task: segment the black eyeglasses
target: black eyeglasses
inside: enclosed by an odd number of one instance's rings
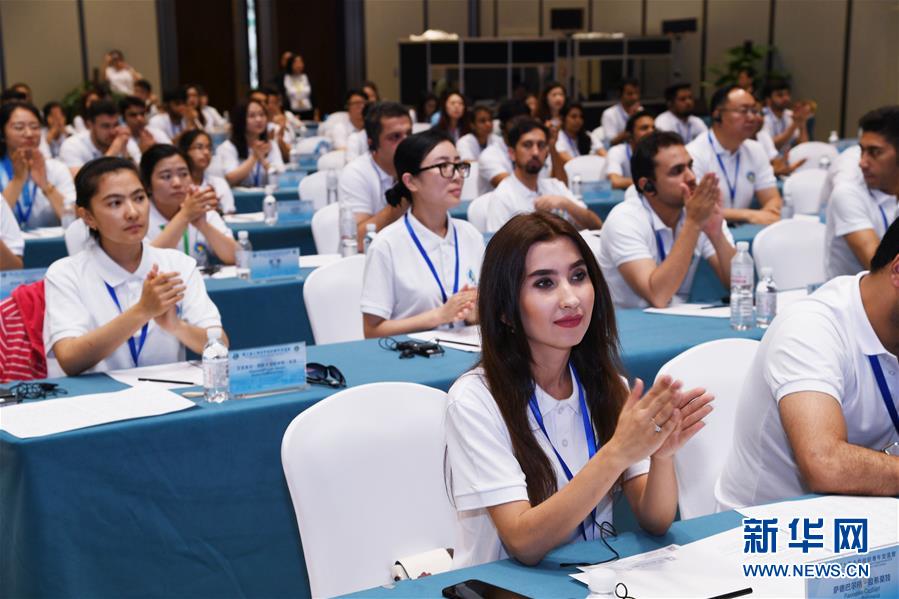
[[[432,169],[439,169],[439,173],[443,178],[450,179],[454,177],[455,173],[459,173],[463,179],[469,177],[471,166],[468,162],[443,162],[433,165],[420,168],[418,172],[421,172]]]
[[[342,388],[347,386],[346,380],[344,376],[338,368],[332,365],[325,365],[313,362],[306,363],[306,379],[308,383],[336,388]]]

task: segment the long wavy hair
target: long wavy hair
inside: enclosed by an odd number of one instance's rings
[[[484,371],[487,383],[510,434],[514,454],[525,475],[529,500],[534,507],[557,492],[557,480],[549,458],[539,444],[528,421],[529,401],[535,384],[531,375],[533,359],[523,326],[520,307],[521,290],[526,277],[526,257],[533,244],[564,238],[570,239],[584,259],[595,297],[590,323],[582,340],[571,349],[570,360],[579,374],[598,443],[605,443],[612,437],[621,408],[627,396],[627,390],[620,377],[623,370],[613,304],[606,284],[592,252],[580,234],[565,220],[547,212],[539,211],[514,217],[493,236],[486,249],[480,277],[478,305],[480,317],[482,349],[480,364]]]

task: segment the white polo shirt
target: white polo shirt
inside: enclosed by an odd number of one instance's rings
[[[368,140],[367,135],[364,129],[352,132],[347,138],[346,145],[346,161],[347,163],[362,155],[367,154],[369,150],[368,145]]]
[[[518,214],[530,213],[535,211],[535,200],[539,197],[547,195],[558,195],[566,197],[584,207],[587,205],[575,198],[566,185],[557,179],[545,177],[538,177],[536,191],[529,190],[514,174],[504,179],[496,189],[488,205],[487,224],[487,232],[494,232],[501,228],[507,221]]]
[[[3,196],[0,193],[0,239],[14,255],[21,256],[24,254],[24,238],[18,224],[13,212]]]
[[[175,250],[154,248],[144,241],[141,261],[135,273],[128,272],[112,260],[97,243],[90,241],[85,249],[77,254],[56,261],[49,267],[45,279],[46,306],[43,337],[48,358],[54,357],[52,349],[59,340],[83,335],[115,319],[120,313],[105,285],[113,287],[122,310],[127,310],[140,300],[144,280],[154,264],[158,264],[159,272],[178,272],[186,287],[184,299],[178,305],[181,319],[192,325],[203,328],[221,326],[219,311],[207,295],[204,283],[193,258]],[[139,357],[139,366],[176,362],[185,360],[185,349],[178,339],[163,330],[151,318],[145,342]],[[102,372],[135,367],[127,341],[86,372]],[[137,346],[141,333],[139,329],[134,336]]]
[[[364,135],[366,135],[364,128],[356,128],[349,119],[345,119],[338,122],[328,129],[327,135],[331,142],[332,146],[335,150],[348,148],[349,139],[352,134],[360,132]]]
[[[630,162],[632,154],[632,149],[627,141],[611,147],[607,152],[606,171],[606,177],[610,174],[615,174],[624,177],[631,178],[631,173]]]
[[[361,305],[361,312],[390,320],[408,318],[444,305],[438,284],[408,231],[403,217],[386,227],[375,237],[366,256]],[[409,222],[437,272],[447,297],[452,297],[456,266],[454,236],[454,229],[458,237],[459,265],[459,291],[466,285],[477,286],[485,248],[483,236],[475,227],[466,221],[448,217],[450,225],[445,236],[441,238],[418,221],[410,209],[408,213]]]
[[[218,164],[217,168],[225,175],[237,168],[246,158],[240,158],[236,147],[231,140],[226,140],[215,149],[215,160]],[[248,176],[237,184],[238,186],[257,187],[266,185],[268,181],[268,174],[258,161]],[[284,165],[278,144],[272,140],[267,158],[270,167],[282,170]]]
[[[204,173],[201,186],[208,186],[212,187],[216,194],[220,206],[223,212],[227,214],[234,213],[236,209],[235,201],[232,190],[224,178],[210,174]]]
[[[60,149],[59,159],[67,166],[71,168],[79,168],[91,160],[104,156],[105,152],[100,150],[93,142],[90,131],[86,130],[66,138]],[[123,157],[130,159],[139,165],[141,155],[139,148],[133,139],[129,138]]]
[[[822,208],[826,208],[830,200],[831,195],[836,185],[844,181],[854,182],[864,186],[864,178],[859,164],[861,156],[861,149],[859,145],[854,145],[841,152],[828,169],[824,185],[822,186],[820,199]]]
[[[213,106],[207,105],[202,108],[201,111],[206,121],[205,129],[208,131],[212,131],[224,129],[228,122]]]
[[[773,138],[784,133],[793,123],[793,111],[789,109],[785,109],[780,117],[776,116],[770,108],[764,106],[763,110],[764,120],[763,129]],[[796,130],[790,138],[790,143],[797,139],[800,131]]]
[[[686,120],[682,120],[669,110],[662,113],[655,118],[654,125],[655,130],[674,132],[679,134],[686,144],[707,131],[707,126],[700,118],[693,115],[689,115]]]
[[[513,451],[509,430],[488,387],[482,369],[477,368],[461,376],[449,390],[446,417],[447,457],[452,477],[447,482],[459,514],[459,528],[453,561],[454,568],[471,566],[506,558],[509,554],[502,542],[486,508],[515,501],[528,501],[526,478]],[[554,399],[538,386],[535,390],[536,400],[549,437],[570,470],[575,476],[588,462],[587,442],[580,410],[577,384],[573,384],[572,396],[562,400]],[[599,523],[613,520],[613,499],[621,490],[617,483],[597,506],[595,527],[591,516],[583,523],[588,539],[599,539]],[[551,446],[528,408],[528,420],[533,435],[551,463],[556,476],[557,489],[562,489],[568,482]],[[622,477],[625,481],[649,472],[649,460],[641,460],[628,468]],[[581,539],[579,526],[571,532],[568,542]]]
[[[105,68],[105,75],[110,85],[111,91],[124,95],[133,95],[134,91],[134,76],[131,70],[127,68],[117,69],[111,65]]]
[[[199,255],[198,245],[205,247],[208,256],[214,254],[205,237],[193,224],[189,224],[182,238],[174,249],[178,251],[189,255],[196,260]],[[158,210],[151,200],[149,212],[149,224],[146,239],[152,242],[170,222],[165,218]],[[210,211],[205,213],[207,222],[216,230],[233,239],[233,234],[218,212]]]
[[[621,274],[619,266],[636,260],[650,259],[661,265],[662,258],[658,248],[657,233],[667,258],[686,219],[684,210],[673,231],[666,226],[644,197],[636,193],[632,195],[626,194],[625,200],[614,207],[604,223],[599,242],[600,246],[598,261],[616,307],[627,308],[646,308],[649,303],[633,290]],[[714,246],[705,234],[701,232],[693,254],[693,259],[681,285],[672,299],[672,303],[680,303],[688,300],[696,270],[701,257],[708,259],[716,255]],[[726,224],[722,222],[722,230],[729,243],[733,246],[734,242]]]
[[[582,155],[578,147],[577,138],[571,138],[565,131],[560,131],[557,136],[556,147],[557,152],[566,152],[572,157],[577,157]],[[594,139],[588,135],[588,137],[591,141],[591,145],[589,154],[595,154],[599,147]]]
[[[152,136],[156,144],[172,144],[172,139],[163,131],[154,127],[147,125],[145,128]],[[132,140],[139,146],[139,140],[136,136],[132,136]]]
[[[777,157],[779,154],[772,138],[768,132],[764,129],[759,130],[755,138],[761,145],[769,161]]]
[[[785,395],[803,391],[813,391],[830,395],[843,412],[848,443],[879,451],[899,439],[882,398],[868,356],[877,355],[893,398],[899,397],[899,362],[883,346],[873,329],[863,307],[859,287],[863,274],[836,278],[808,297],[794,303],[775,319],[763,338],[748,375],[738,405],[732,446],[716,488],[716,497],[722,510],[783,500],[812,492],[801,478],[792,449],[781,422],[778,404]]]
[[[605,144],[609,145],[613,139],[625,130],[629,115],[620,102],[602,111],[601,124],[603,131]]]
[[[29,177],[25,184],[32,196],[31,212],[22,228],[28,229],[38,227],[55,226],[59,225],[60,221],[50,201],[33,180]],[[55,187],[62,196],[65,202],[75,202],[76,192],[73,179],[70,170],[61,162],[57,160],[44,158],[48,182]],[[0,166],[0,190],[5,189],[9,183],[10,179],[5,169]],[[26,190],[22,190],[16,203],[24,216],[28,211],[25,206],[23,196]],[[18,211],[13,211],[14,216],[18,216]]]
[[[826,209],[825,248],[825,271],[828,279],[842,275],[853,275],[866,269],[856,258],[844,236],[857,231],[873,229],[879,240],[883,238],[889,226],[899,215],[896,197],[877,190],[869,189],[864,182],[859,183],[845,180],[836,186],[832,193]]]
[[[478,158],[478,191],[480,196],[494,190],[490,182],[495,176],[504,173],[513,174],[514,166],[504,139],[497,135],[495,141],[482,151]],[[539,177],[550,177],[552,172],[552,159],[549,155]]]
[[[174,139],[186,130],[186,124],[184,119],[177,123],[173,122],[168,112],[163,111],[151,117],[148,122],[148,126],[158,130],[162,132],[171,139]]]
[[[714,131],[710,130],[687,145],[687,149],[693,159],[693,171],[697,179],[701,179],[708,172],[717,173],[725,208],[749,209],[756,191],[776,187],[776,181],[772,167],[761,145],[756,140],[745,140],[735,153],[731,153],[722,147],[716,137]],[[719,162],[719,157],[725,169],[723,171]],[[730,189],[734,189],[733,197]]]
[[[375,161],[370,153],[357,158],[347,165],[340,173],[339,190],[341,201],[347,202],[355,214],[361,213],[370,215],[374,215],[387,206],[385,194],[395,183],[393,177],[384,171]]]
[[[455,144],[461,160],[471,162],[477,162],[482,152],[492,145],[502,140],[499,136],[492,134],[488,136],[487,143],[482,149],[477,138],[473,133],[469,133],[459,138]]]

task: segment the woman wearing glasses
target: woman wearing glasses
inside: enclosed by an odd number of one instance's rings
[[[187,156],[191,174],[194,185],[201,187],[207,186],[213,188],[218,199],[219,206],[225,214],[235,213],[236,209],[234,197],[230,187],[224,178],[212,175],[207,172],[212,160],[212,141],[210,135],[202,129],[194,129],[186,132],[179,137],[178,146],[182,153]]]
[[[396,149],[394,160],[398,181],[387,193],[387,202],[396,207],[405,199],[412,205],[404,216],[385,228],[377,235],[367,254],[361,304],[365,337],[370,338],[394,335],[477,321],[477,286],[484,249],[483,235],[467,221],[451,218],[448,211],[459,204],[463,180],[469,173],[470,165],[461,161],[451,138],[444,132],[433,129],[407,137]]]
[[[673,463],[673,454],[702,427],[712,397],[700,389],[682,392],[681,383],[663,375],[645,395],[639,378],[630,391],[622,379],[614,309],[609,292],[592,252],[577,231],[565,220],[544,211],[515,216],[492,237],[483,260],[483,282],[478,296],[482,345],[481,364],[458,379],[450,389],[446,415],[449,481],[462,532],[455,547],[454,567],[466,567],[511,556],[528,565],[537,564],[553,547],[573,541],[599,539],[611,531],[613,499],[622,491],[642,528],[655,535],[665,534],[677,510],[677,484]]]

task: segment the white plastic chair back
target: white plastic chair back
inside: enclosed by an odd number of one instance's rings
[[[476,198],[469,204],[467,212],[467,219],[476,229],[482,233],[487,232],[487,223],[489,202],[494,192],[489,192]]]
[[[819,214],[822,193],[827,177],[827,170],[815,168],[813,169],[797,170],[786,179],[783,186],[784,202],[793,208],[795,214]]]
[[[579,232],[587,243],[594,255],[598,263],[601,244],[600,243],[600,231],[597,231],[584,229]]]
[[[330,147],[330,140],[326,137],[319,135],[300,139],[296,145],[297,152],[304,154],[310,154],[316,152],[316,151],[320,144],[325,143],[329,149]]]
[[[326,153],[320,157],[317,162],[317,171],[325,171],[331,169],[342,169],[346,163],[346,150],[334,150]]]
[[[469,175],[463,182],[463,186],[461,192],[461,201],[474,200],[478,195],[478,183],[479,169],[477,161],[470,164],[470,170]]]
[[[311,226],[313,237],[318,254],[333,254],[339,252],[339,247],[340,237],[338,225],[339,221],[339,203],[335,203],[327,205],[315,212],[312,217]]]
[[[349,122],[349,115],[347,111],[337,111],[328,114],[324,122],[319,125],[318,133],[326,137],[330,135],[332,129],[337,125]]]
[[[414,122],[412,126],[412,133],[414,134],[423,132],[428,130],[432,128],[432,125],[429,123],[424,123]]]
[[[576,157],[565,163],[564,167],[570,184],[574,176],[580,176],[582,181],[601,181],[605,174],[606,159],[601,156],[593,154]]]
[[[808,169],[820,169],[826,171],[829,164],[836,160],[839,154],[836,148],[826,143],[822,142],[811,141],[799,144],[789,150],[788,159],[789,164],[792,165],[800,160],[806,159],[805,163],[798,167],[795,172],[797,172]],[[826,165],[820,163],[822,158],[828,159]]]
[[[737,405],[745,380],[759,344],[756,340],[734,338],[715,340],[690,348],[669,361],[659,370],[659,375],[666,374],[683,381],[685,389],[701,387],[714,395],[713,410],[705,420],[705,427],[675,454],[674,462],[678,483],[678,499],[681,518],[688,519],[714,513],[716,509],[714,487],[722,470],[732,442]]]
[[[315,210],[319,210],[327,204],[327,171],[317,171],[306,176],[299,182],[298,189],[299,198],[304,201],[312,201]],[[338,199],[339,197],[339,186],[338,188]]]
[[[812,283],[821,283],[827,280],[824,268],[825,234],[825,225],[818,221],[805,218],[796,218],[779,221],[762,229],[755,237],[752,247],[752,252],[757,272],[768,266],[773,268],[774,280],[779,290],[803,288]]]
[[[309,274],[303,288],[303,295],[307,313],[313,333],[316,345],[364,339],[361,306],[361,298],[364,268],[364,255],[359,254],[330,263],[316,269]]]
[[[502,136],[502,128],[500,119],[496,118],[492,121],[493,128],[492,133],[496,135]]]
[[[593,130],[590,134],[592,140],[594,145],[598,147],[605,147],[605,141],[604,130],[601,125]]]
[[[396,559],[434,549],[454,547],[457,516],[448,498],[444,477],[445,419],[446,393],[414,383],[386,382],[357,386],[328,397],[297,416],[285,431],[281,447],[282,464],[295,511],[313,597],[330,597],[393,582],[390,571]]]

